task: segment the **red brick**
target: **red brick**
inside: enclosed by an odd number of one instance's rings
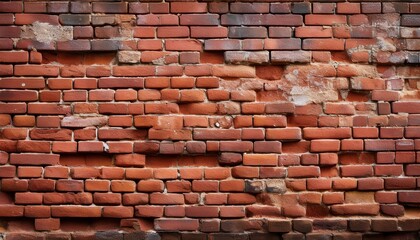
[[[344,50],[344,40],[338,39],[304,39],[302,45],[302,49],[307,50],[332,50],[336,51],[340,50]]]
[[[26,206],[24,210],[25,212],[25,217],[26,217],[35,218],[33,217],[40,218],[47,218],[51,216],[50,206]]]
[[[52,206],[51,209],[51,213],[52,217],[101,217],[101,212],[102,208],[100,207],[95,207],[91,206],[87,207],[83,206]]]
[[[338,140],[313,140],[312,139],[310,149],[311,147],[311,152],[326,152],[324,151],[336,152],[340,150],[340,141]]]
[[[228,29],[225,27],[219,27],[213,26],[215,27],[207,26],[209,27],[203,26],[199,26],[201,27],[196,26],[192,26],[191,29],[191,37],[194,38],[204,39],[219,38],[226,38],[228,35]]]
[[[233,140],[240,139],[241,130],[237,129],[219,129],[221,130],[215,129],[195,129],[193,133],[193,138],[197,140],[210,140],[214,139],[221,140]]]
[[[110,181],[106,180],[85,180],[85,191],[105,192],[109,191],[110,189]]]
[[[121,204],[121,194],[115,193],[94,193],[93,198],[94,203],[97,205],[117,205]]]
[[[200,51],[202,48],[202,46],[200,42],[196,40],[167,40],[165,43],[166,50],[175,51]]]
[[[20,165],[54,165],[58,164],[59,159],[59,155],[53,154],[11,154],[10,157],[10,162],[11,164]]]
[[[115,163],[117,166],[121,166],[125,167],[132,166],[141,167],[145,165],[145,155],[137,154],[120,154],[122,155],[117,155],[115,159]]]
[[[228,204],[236,205],[239,204],[239,205],[244,204],[252,204],[256,202],[256,198],[253,195],[245,193],[232,193],[228,194]]]
[[[369,215],[373,216],[378,214],[379,212],[379,205],[377,204],[345,204],[341,205],[335,205],[331,207],[331,210],[333,214],[338,215]]]
[[[23,206],[7,205],[3,205],[1,206],[0,207],[0,216],[3,217],[22,217],[24,213],[24,208]]]
[[[13,75],[13,65],[9,64],[10,65],[0,65],[0,76],[9,76]],[[1,81],[0,83],[1,85]]]
[[[311,166],[292,166],[287,168],[288,177],[294,178],[311,177],[317,177],[320,175],[320,171],[319,167]]]
[[[164,207],[158,206],[136,206],[135,209],[136,210],[135,215],[141,217],[154,217],[152,218],[162,217],[163,215],[163,213]]]
[[[22,140],[24,141],[18,141],[17,146],[18,151],[23,152],[43,153],[50,153],[51,149],[51,142],[45,141],[26,141]]]
[[[43,168],[41,167],[19,167],[17,172],[17,176],[21,178],[32,178],[41,177],[43,172]]]
[[[243,192],[245,188],[245,184],[244,180],[234,179],[232,180],[225,180],[220,182],[220,191],[223,192]],[[233,168],[232,171],[233,171],[232,176],[240,178],[244,177],[245,178],[254,177],[258,177],[258,172],[255,170],[259,170],[257,168],[245,167],[238,166],[238,167]],[[248,171],[251,170],[253,171]]]
[[[243,164],[245,165],[260,166],[276,166],[277,164],[277,155],[275,154],[244,154],[243,160]]]
[[[372,166],[368,165],[353,165],[351,166],[341,166],[341,173],[343,177],[366,177],[373,176],[373,170]]]
[[[184,198],[182,194],[171,194],[157,193],[153,193],[151,194],[150,195],[150,202],[151,204],[166,205],[180,205],[184,204]]]
[[[24,51],[16,51],[12,52],[0,52],[0,63],[27,63],[28,61],[29,56],[28,52]]]
[[[46,218],[44,219],[35,219],[35,229],[39,231],[43,231],[58,230],[60,227],[60,219],[56,218]]]
[[[122,200],[123,205],[138,205],[147,204],[149,199],[148,195],[143,193],[131,193],[133,194],[128,193],[123,195],[123,202]]]
[[[14,68],[14,74],[17,76],[42,76],[55,77],[59,75],[59,69],[57,66],[41,65],[16,65]]]
[[[373,219],[371,223],[371,226],[373,231],[382,232],[388,232],[397,231],[398,227],[398,221],[394,219]]]
[[[358,189],[361,190],[365,191],[368,190],[380,190],[384,189],[384,181],[383,179],[373,178],[364,178],[358,180]]]
[[[399,176],[402,174],[403,170],[401,165],[389,166],[391,165],[376,165],[374,168],[376,177],[377,176]]]
[[[232,171],[232,176],[236,178],[257,178],[259,175],[258,168],[254,167],[238,166],[234,167],[233,167],[231,171]],[[221,187],[223,185],[225,185],[229,182],[224,182],[224,184],[221,183]]]
[[[221,22],[222,25],[256,25],[257,22],[260,25],[267,25],[288,26],[299,26],[303,24],[303,19],[301,15],[276,15],[270,14],[266,15],[252,14],[231,14],[227,15],[222,15]]]
[[[219,189],[218,183],[217,181],[205,180],[194,180],[192,183],[192,190],[195,192],[217,192]]]
[[[356,14],[361,13],[361,8],[360,3],[337,3],[337,13],[342,14]]]
[[[283,116],[254,116],[254,126],[257,127],[286,127],[286,125],[287,119]]]
[[[227,194],[223,193],[209,193],[205,195],[204,201],[206,205],[217,205],[226,204],[227,202]]]
[[[2,78],[4,79],[0,79],[0,87],[10,89],[8,88],[25,89],[43,89],[45,86],[45,80],[41,78]]]
[[[156,230],[171,231],[194,231],[198,230],[199,226],[199,221],[196,219],[190,219],[184,218],[186,219],[179,219],[175,220],[171,219],[160,219],[155,221],[154,225]]]
[[[120,218],[128,218],[133,217],[134,213],[134,211],[133,207],[114,206],[107,206],[103,208],[103,211],[102,215],[103,217]]]
[[[144,181],[140,181],[137,186],[137,190],[143,192],[159,192],[163,191],[164,187],[164,183],[160,180],[142,180]]]
[[[1,181],[2,187],[2,191],[7,192],[24,192],[28,190],[28,180],[17,180],[9,178],[10,179],[2,179]]]
[[[341,24],[345,24],[347,23],[346,16],[344,15],[332,15],[314,14],[310,14],[305,16],[305,24],[310,25],[328,25]]]
[[[61,179],[57,181],[56,186],[56,190],[60,192],[66,192],[70,191],[75,192],[79,192],[83,191],[84,187],[83,181],[79,180],[67,180]]]
[[[136,184],[134,181],[122,180],[114,180],[112,181],[111,182],[111,190],[114,192],[134,192],[136,188]]]
[[[274,129],[268,128],[270,129],[266,129],[266,139],[269,140],[299,140],[302,138],[301,129],[299,128],[294,128],[290,127],[288,128],[283,128],[285,129],[278,128]]]
[[[220,207],[220,217],[223,218],[241,218],[245,217],[245,211],[244,207],[236,206],[231,206],[227,207],[227,206],[225,207]]]
[[[42,204],[42,200],[43,198],[42,193],[16,193],[15,196],[15,203],[18,204],[23,204],[27,205],[32,204],[37,205]]]

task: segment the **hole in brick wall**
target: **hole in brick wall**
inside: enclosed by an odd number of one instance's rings
[[[106,231],[110,229],[118,229],[120,225],[120,220],[118,219],[106,218],[99,219],[91,218],[61,218],[61,230],[65,232],[90,231]]]
[[[65,65],[108,65],[116,62],[116,52],[93,52],[95,53],[89,52],[62,52],[58,51],[54,52],[50,51],[41,51],[43,59],[42,63],[45,64],[57,63]]]

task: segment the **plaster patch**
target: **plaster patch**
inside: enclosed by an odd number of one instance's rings
[[[283,78],[279,83],[279,89],[283,90],[285,96],[296,105],[299,106],[305,105],[311,103],[321,103],[325,101],[338,101],[338,93],[333,83],[335,78],[327,77],[325,76],[331,76],[335,69],[325,69],[324,66],[310,65],[306,66],[291,66],[286,69],[286,73]]]
[[[31,39],[35,40],[39,42],[48,44],[52,42],[61,41],[67,41],[73,39],[73,27],[67,26],[62,26],[52,25],[48,23],[39,22],[35,22],[31,25],[27,25],[22,27],[21,38]]]

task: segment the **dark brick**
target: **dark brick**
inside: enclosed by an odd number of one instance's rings
[[[117,231],[104,231],[102,232],[97,232],[95,235],[95,239],[98,240],[123,240],[124,235],[121,233]]]
[[[181,234],[182,240],[205,240],[207,239],[207,235],[203,233],[183,233]]]
[[[279,234],[271,233],[250,233],[249,238],[251,240],[280,240],[282,239],[280,235]]]
[[[181,240],[181,234],[179,233],[162,233],[160,234],[161,240]]]
[[[374,2],[370,3],[366,2],[362,2],[364,3],[361,3],[362,13],[381,13],[381,2]]]
[[[119,49],[121,44],[120,45],[120,41],[114,40],[92,40],[91,43],[91,49],[94,51],[115,51]]]
[[[306,233],[311,232],[313,229],[312,221],[308,219],[295,219],[297,220],[293,220],[293,228],[294,230],[299,232]]]
[[[230,27],[229,30],[229,38],[266,38],[267,36],[267,29],[264,27]]]
[[[346,230],[347,228],[347,220],[343,219],[336,219],[332,220],[326,219],[315,219],[313,222],[313,226],[315,230]]]
[[[236,3],[231,3],[230,7],[230,11],[233,13],[268,13],[269,11],[269,4],[267,3],[250,3],[234,2]]]
[[[382,6],[382,12],[385,13],[409,13],[409,4],[410,3],[389,2],[391,3],[383,3]]]
[[[93,5],[93,12],[106,13],[127,13],[128,11],[128,9],[127,2],[116,2],[112,3],[106,2],[94,2]]]
[[[343,233],[333,233],[333,240],[362,240],[363,234],[359,233],[353,233],[345,232]]]
[[[291,221],[287,220],[270,220],[268,223],[268,231],[271,232],[290,232],[292,228],[292,226]]]
[[[332,238],[332,234],[330,233],[308,233],[306,236],[306,240],[331,240]]]
[[[349,228],[351,231],[360,232],[365,232],[370,230],[370,220],[368,219],[350,219],[348,223],[349,227]]]
[[[398,231],[398,227],[397,220],[395,219],[372,219],[372,230],[378,232],[393,232]]]
[[[90,23],[90,15],[86,14],[63,14],[59,16],[59,20],[62,25],[89,25]]]
[[[69,10],[69,4],[66,2],[48,2],[47,5],[47,11],[50,13],[67,13]]]
[[[305,240],[305,235],[301,233],[300,233],[293,232],[289,233],[282,235],[282,239],[285,240]]]
[[[416,26],[420,26],[420,15],[414,15],[408,14],[406,15],[402,15],[401,20],[401,25],[404,26],[411,26],[415,27]]]
[[[4,235],[6,236],[5,239],[8,240],[44,240],[44,234],[36,232],[11,232],[13,233],[8,233]]]
[[[153,232],[149,232],[137,231],[136,232],[132,232],[124,233],[124,240],[161,240],[161,238],[158,233]]]
[[[291,4],[289,3],[274,3],[270,4],[270,12],[273,13],[290,13],[291,11]]]
[[[78,2],[75,1],[70,3],[70,12],[75,13],[91,13],[92,10],[91,3],[87,2]]]
[[[219,163],[222,165],[238,165],[238,164],[242,163],[242,154],[236,153],[222,153],[219,159]]]
[[[293,3],[292,6],[292,13],[303,14],[311,13],[311,3],[309,2],[300,2],[296,3]]]
[[[408,63],[419,63],[420,61],[420,54],[419,54],[415,52],[409,52],[408,55],[408,60],[407,58]]]
[[[16,26],[0,26],[0,37],[3,38],[16,38],[20,37],[21,32],[21,28]]]
[[[86,51],[90,50],[90,41],[88,40],[71,40],[69,41],[61,42],[57,42],[57,49],[61,51]]]
[[[47,235],[46,233],[45,239],[48,240],[70,240],[71,238],[71,237],[70,233],[48,233]]]

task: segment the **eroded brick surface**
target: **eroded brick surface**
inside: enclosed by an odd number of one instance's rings
[[[414,0],[398,1],[263,1],[250,2],[206,1],[28,1],[0,1],[0,229],[6,239],[330,239],[418,239],[420,206],[420,65],[420,4]]]

